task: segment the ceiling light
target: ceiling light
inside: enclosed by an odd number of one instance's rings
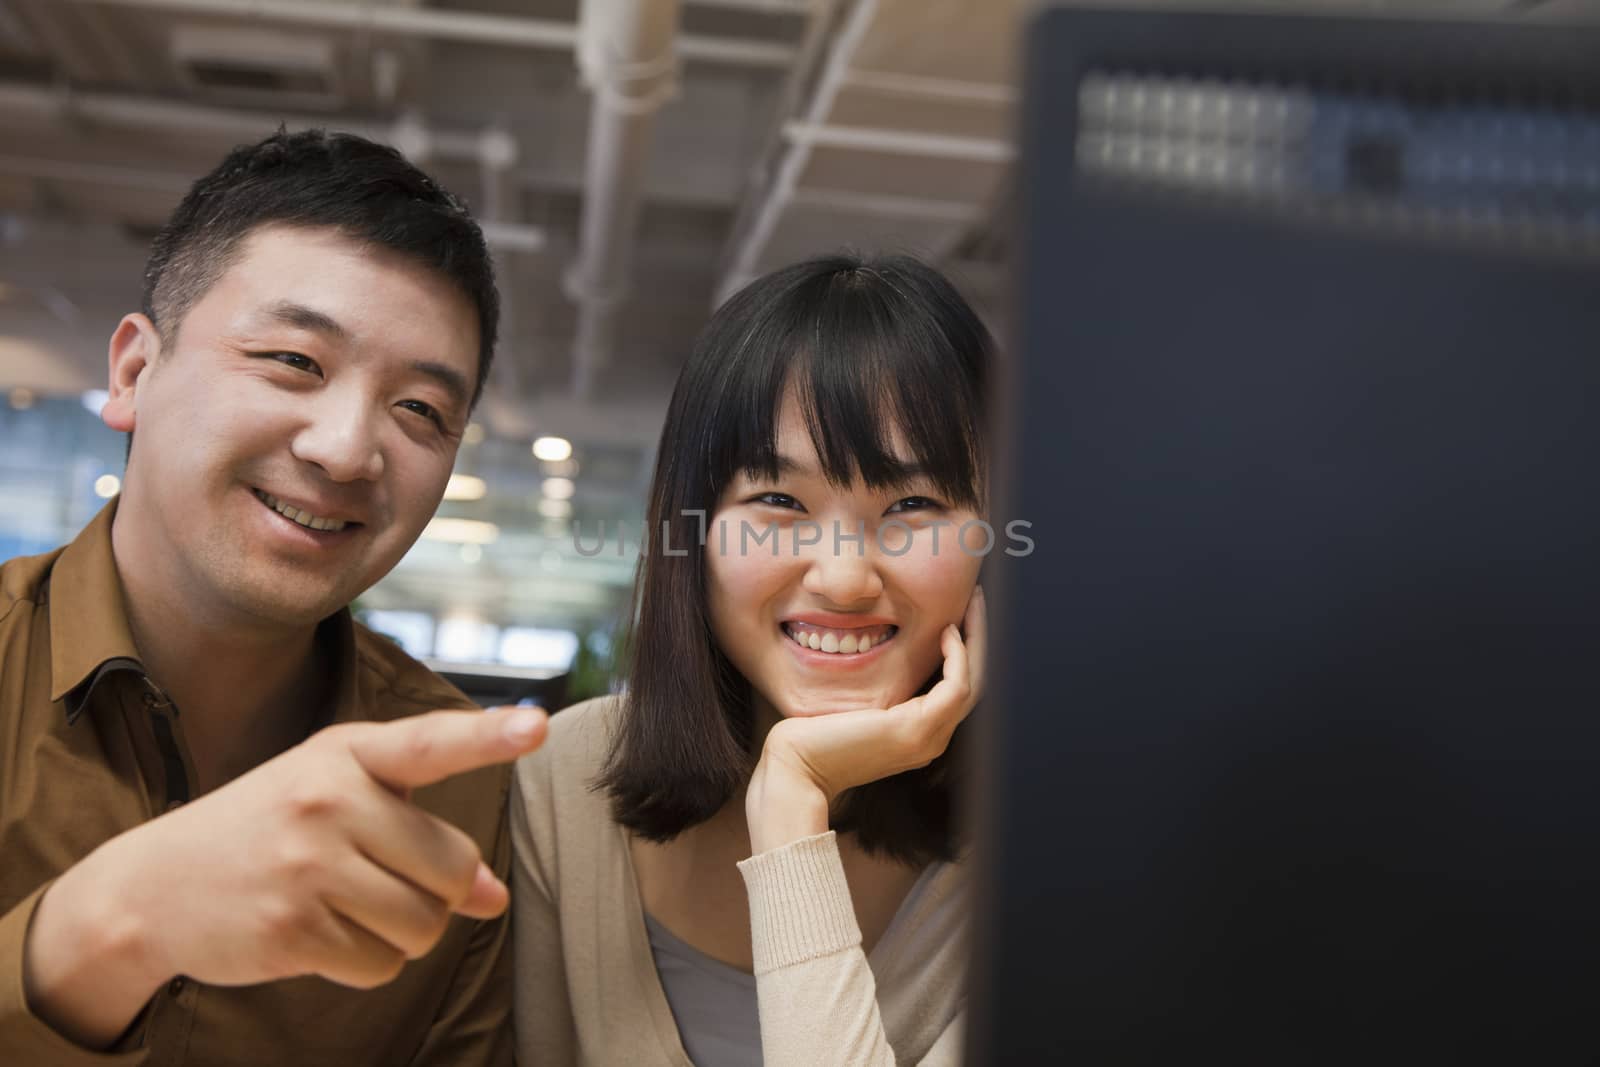
[[[541,516],[551,519],[563,519],[570,518],[573,512],[572,504],[567,500],[559,500],[546,498],[539,501],[538,510]]]
[[[103,499],[108,499],[116,495],[120,490],[121,486],[120,479],[112,474],[103,474],[94,483],[94,490],[97,496]]]
[[[533,455],[540,460],[556,462],[568,459],[571,455],[573,450],[570,441],[564,438],[552,436],[543,436],[534,441],[532,447]]]
[[[481,478],[469,475],[451,474],[444,493],[443,499],[447,501],[472,501],[482,499],[486,492],[486,482]]]
[[[473,544],[480,545],[494,542],[498,538],[499,530],[494,523],[478,520],[444,517],[434,517],[428,524],[421,536],[425,539],[461,544]]]
[[[570,479],[562,477],[552,477],[542,480],[541,491],[543,496],[549,499],[563,501],[569,500],[575,495],[575,483]]]

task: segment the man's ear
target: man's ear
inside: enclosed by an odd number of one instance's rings
[[[146,373],[154,364],[160,352],[161,340],[153,322],[143,314],[133,313],[123,317],[109,342],[108,351],[109,375],[109,398],[101,413],[102,420],[111,428],[120,432],[132,432],[135,427],[137,404],[137,391]]]

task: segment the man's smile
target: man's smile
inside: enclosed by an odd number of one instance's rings
[[[282,500],[262,490],[252,488],[255,497],[277,514],[305,530],[327,534],[335,534],[361,526],[361,523],[334,517],[318,515]]]

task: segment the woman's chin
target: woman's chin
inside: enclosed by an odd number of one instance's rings
[[[781,699],[773,702],[775,707],[784,718],[814,717],[856,710],[892,707],[908,699],[914,691],[914,686],[901,686],[858,687],[819,687],[798,692],[793,691],[783,694]]]

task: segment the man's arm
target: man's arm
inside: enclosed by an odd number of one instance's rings
[[[60,1065],[64,1067],[105,1067],[109,1065],[137,1065],[145,1059],[142,1052],[119,1054],[102,1053],[73,1043],[31,1009],[25,972],[28,933],[40,903],[53,882],[40,887],[0,917],[0,1050],[4,1050],[7,1063]]]
[[[403,800],[409,790],[470,769],[510,761],[543,741],[544,714],[529,711],[493,717],[474,712],[438,712],[386,723],[334,726],[194,803],[112,838],[56,880],[5,932],[16,942],[15,1001],[63,1039],[89,1049],[106,1047],[126,1029],[159,986],[177,973],[216,985],[245,985],[312,973],[357,989],[381,985],[437,944],[453,914],[498,921],[506,909],[505,862],[497,875],[483,862],[471,837]]]

